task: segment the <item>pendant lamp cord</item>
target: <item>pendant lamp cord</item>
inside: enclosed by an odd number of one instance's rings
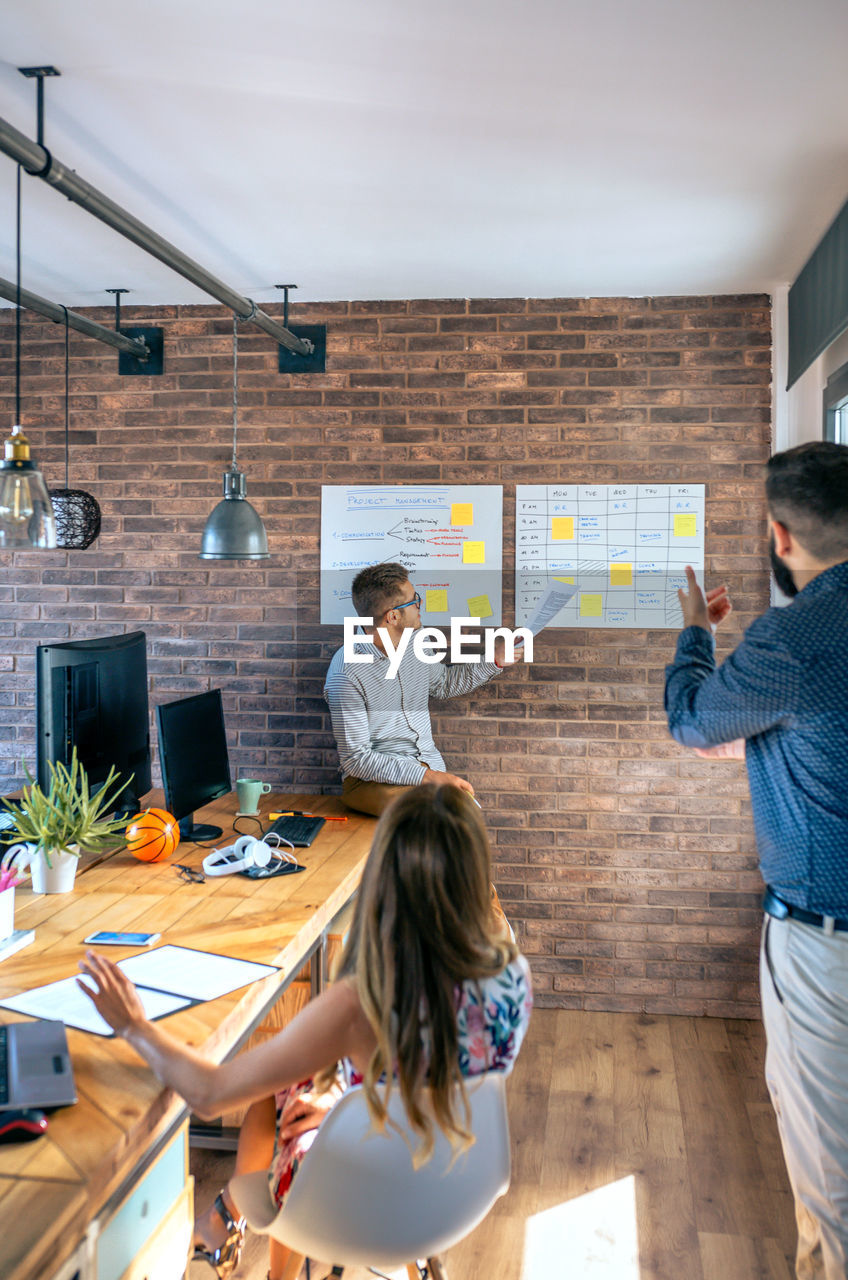
[[[237,424],[238,394],[238,316],[234,312],[233,317],[233,446],[231,471],[237,471],[236,452]]]
[[[64,335],[65,347],[65,364],[64,368],[65,380],[65,488],[69,489],[69,327],[68,310],[66,306],[60,304],[64,313],[64,321],[65,331]]]
[[[17,167],[16,211],[16,313],[15,346],[15,421],[20,426],[21,416],[20,382],[21,378],[21,179],[22,167],[19,163]]]

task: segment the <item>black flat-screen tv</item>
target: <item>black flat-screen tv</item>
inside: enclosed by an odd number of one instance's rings
[[[49,784],[48,761],[70,765],[73,747],[86,771],[92,791],[98,789],[114,765],[122,781],[133,777],[117,802],[119,814],[133,814],[152,785],[145,632],[136,632],[87,640],[57,642],[36,648],[37,776],[40,787],[46,789]]]
[[[202,841],[216,839],[222,835],[222,828],[209,824],[194,824],[193,812],[232,790],[221,690],[215,689],[156,707],[160,762],[167,809],[178,820],[182,840]]]

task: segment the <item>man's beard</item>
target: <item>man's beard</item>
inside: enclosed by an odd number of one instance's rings
[[[778,587],[785,596],[792,597],[798,595],[798,588],[795,583],[791,571],[780,557],[776,554],[774,535],[772,531],[769,541],[769,552],[772,572]]]

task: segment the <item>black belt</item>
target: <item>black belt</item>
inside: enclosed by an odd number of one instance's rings
[[[766,887],[762,905],[765,912],[774,918],[779,919],[791,918],[806,924],[822,928],[830,918],[798,907],[783,900],[770,887]],[[848,919],[834,919],[832,927],[834,931],[848,932]]]

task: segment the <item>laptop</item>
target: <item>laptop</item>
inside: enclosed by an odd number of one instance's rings
[[[0,1025],[0,1111],[23,1108],[52,1108],[76,1103],[77,1098],[67,1040],[65,1024],[60,1021],[41,1020],[33,1022]]]

